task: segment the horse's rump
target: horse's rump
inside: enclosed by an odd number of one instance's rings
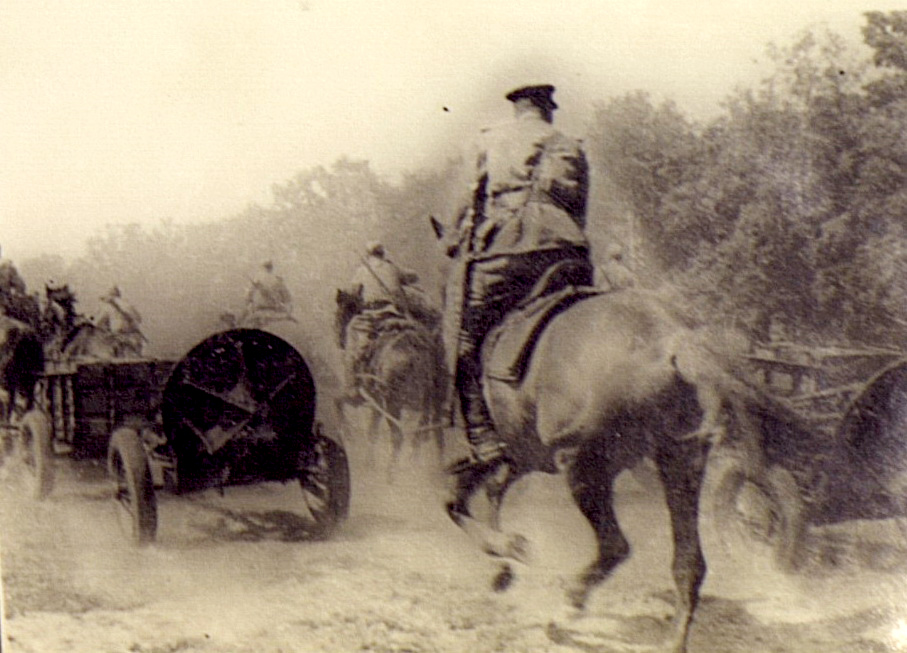
[[[366,381],[364,385],[382,390],[387,389],[400,390],[409,387],[416,391],[426,390],[430,392],[434,391],[445,375],[440,341],[438,335],[410,322],[396,321],[383,327],[376,337],[368,342],[355,366],[358,376]]]
[[[536,338],[537,342],[527,362],[522,381],[517,383],[497,380],[486,372],[486,393],[493,419],[506,439],[538,439],[549,445],[568,433],[576,436],[607,431],[607,421],[616,411],[641,408],[662,393],[678,392],[678,380],[690,386],[697,401],[687,409],[703,418],[721,410],[721,403],[740,383],[725,372],[721,359],[702,345],[695,331],[678,322],[651,293],[629,289],[589,297],[573,304],[554,316]],[[690,428],[674,429],[674,437],[689,435]],[[490,352],[492,361],[498,352]]]

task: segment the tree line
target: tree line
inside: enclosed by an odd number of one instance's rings
[[[904,345],[907,340],[907,60],[907,11],[869,12],[862,32],[869,56],[851,50],[839,36],[821,29],[808,29],[787,46],[770,48],[774,72],[755,88],[737,90],[727,98],[717,119],[695,122],[670,101],[656,103],[642,90],[599,103],[584,138],[591,162],[592,188],[588,225],[594,255],[615,239],[623,245],[641,286],[669,287],[697,322],[734,326],[756,340],[765,339],[770,321],[780,319],[802,341]],[[32,290],[50,279],[69,282],[87,315],[97,308],[97,297],[115,281],[143,313],[152,354],[175,357],[217,327],[220,313],[240,308],[249,278],[265,258],[273,260],[295,298],[300,346],[335,366],[337,353],[332,331],[335,289],[346,285],[368,240],[381,239],[397,262],[419,273],[428,296],[437,304],[445,270],[426,216],[448,217],[462,188],[461,162],[452,160],[438,169],[414,171],[391,183],[364,162],[343,158],[329,166],[312,167],[273,187],[269,205],[253,205],[236,215],[202,224],[110,227],[90,240],[87,253],[73,262],[50,255],[19,263]]]

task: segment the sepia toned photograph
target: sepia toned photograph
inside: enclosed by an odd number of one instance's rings
[[[190,0],[182,2],[4,0],[0,7],[0,649],[5,653],[891,653],[907,651],[907,7],[862,0],[781,2],[647,1]]]

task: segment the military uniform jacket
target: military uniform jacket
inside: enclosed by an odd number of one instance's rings
[[[291,299],[289,292],[283,279],[279,275],[265,272],[256,276],[253,280],[247,296],[247,304],[254,310],[273,310],[277,311],[288,310]]]
[[[130,304],[122,299],[110,298],[102,308],[98,321],[98,325],[114,334],[136,334],[141,333],[140,326],[142,319],[138,311]]]
[[[484,130],[479,140],[475,157],[475,180],[458,216],[455,233],[458,242],[450,250],[452,254],[462,256],[467,253],[474,260],[568,246],[589,246],[584,233],[588,180],[588,164],[579,142],[562,134],[537,114],[526,113],[510,121]]]
[[[405,301],[405,295],[404,286],[409,276],[390,261],[376,256],[369,256],[355,272],[351,285],[352,294],[361,293],[362,300],[367,305],[381,301],[387,301],[399,305]]]

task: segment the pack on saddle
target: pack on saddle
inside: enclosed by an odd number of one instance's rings
[[[422,335],[428,348],[439,329],[440,315],[421,300],[416,273],[401,269],[386,257],[383,245],[373,241],[367,247],[366,254],[355,274],[348,290],[338,289],[336,320],[338,343],[343,350],[348,397],[352,402],[362,398],[359,393],[373,381],[377,381],[375,362],[382,349],[395,334]]]

